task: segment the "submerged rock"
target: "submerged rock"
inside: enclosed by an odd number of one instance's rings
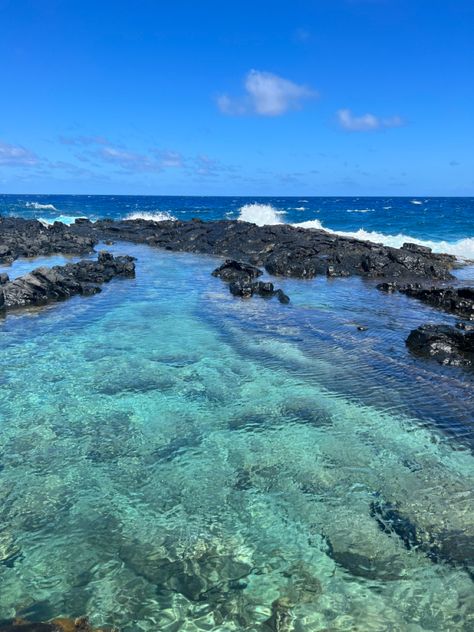
[[[272,614],[262,625],[262,630],[269,632],[289,632],[293,629],[292,622],[291,605],[288,599],[284,598],[279,598],[272,603]]]
[[[86,617],[81,617],[76,619],[62,618],[55,619],[50,622],[30,622],[18,619],[8,622],[0,622],[0,632],[119,632],[115,629],[107,628],[93,628]]]
[[[470,367],[474,365],[474,331],[466,331],[465,333],[453,326],[447,325],[443,325],[425,324],[412,331],[406,340],[406,344],[412,353],[421,356],[434,359],[441,364],[446,365]]]
[[[456,314],[460,317],[468,319],[474,319],[474,288],[470,287],[434,287],[426,288],[419,284],[411,284],[401,285],[397,283],[386,282],[378,285],[377,288],[382,291],[390,293],[399,292],[447,312]]]
[[[426,533],[401,512],[397,506],[386,502],[376,501],[371,504],[371,515],[375,518],[380,529],[385,533],[398,536],[408,550],[419,550],[435,563],[444,563],[464,568],[474,579],[474,536],[465,533],[443,530],[439,532]]]
[[[13,309],[35,305],[43,305],[50,302],[69,298],[77,294],[90,295],[101,291],[98,285],[109,281],[116,276],[133,277],[135,273],[134,258],[127,256],[114,257],[106,252],[100,252],[97,261],[81,261],[77,263],[60,266],[38,268],[27,274],[5,284],[0,287],[0,309]]]

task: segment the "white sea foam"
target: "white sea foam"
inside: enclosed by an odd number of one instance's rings
[[[411,200],[411,203],[415,205],[419,205],[423,204],[423,202],[419,200]]]
[[[285,212],[277,209],[271,205],[265,204],[251,203],[253,204],[247,204],[241,207],[238,220],[253,223],[259,226],[284,223],[283,218]]]
[[[54,224],[54,222],[60,222],[67,225],[70,225],[74,223],[76,219],[82,216],[76,216],[60,215],[53,218],[38,218],[38,221],[42,223],[43,225],[48,226]]]
[[[43,204],[36,202],[26,202],[26,207],[35,209],[36,210],[52,210],[57,211],[56,207],[52,204]]]
[[[386,234],[374,231],[368,231],[362,228],[355,231],[335,231],[322,225],[318,219],[304,222],[293,225],[300,227],[324,230],[329,233],[382,244],[388,246],[399,248],[405,243],[408,242],[431,248],[435,253],[445,253],[452,254],[461,259],[474,260],[474,237],[468,237],[452,242],[441,240],[439,241],[419,239],[412,236],[401,233],[394,235]]]
[[[127,220],[135,220],[139,219],[157,222],[165,221],[169,220],[176,221],[176,217],[167,212],[146,212],[139,211],[128,214],[125,218]]]
[[[307,207],[303,206],[299,207],[293,207],[292,210],[302,211],[307,210]]]

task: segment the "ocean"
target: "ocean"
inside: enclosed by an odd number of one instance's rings
[[[402,295],[377,292],[373,281],[356,278],[277,279],[277,283],[291,299],[289,306],[256,297],[247,301],[231,296],[226,286],[210,274],[222,259],[117,242],[108,250],[137,257],[136,279],[113,280],[98,294],[7,315],[0,323],[0,621],[18,616],[32,621],[87,614],[95,625],[115,626],[123,632],[259,631],[468,632],[473,626],[474,472],[474,373],[411,357],[404,342],[410,330],[425,322],[455,324],[456,318]],[[466,259],[474,258],[474,199],[462,198],[235,198],[105,196],[0,196],[0,214],[73,222],[75,217],[245,219],[256,222],[303,224],[394,245],[415,241]],[[0,267],[13,278],[36,267],[77,259],[56,255]],[[473,265],[455,271],[461,282],[474,284]]]

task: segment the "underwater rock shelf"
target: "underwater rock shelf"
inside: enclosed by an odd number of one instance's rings
[[[49,622],[30,622],[20,619],[16,619],[9,622],[0,622],[0,632],[118,632],[117,630],[108,628],[93,628],[89,623],[88,618],[81,617],[74,620],[66,618],[59,618]]]
[[[128,256],[120,256],[116,257],[106,252],[100,252],[97,261],[81,261],[77,263],[60,266],[38,268],[29,273],[10,282],[7,275],[2,275],[0,287],[0,310],[9,310],[44,304],[69,298],[75,295],[91,295],[101,291],[99,285],[109,281],[116,276],[125,277],[133,277],[135,273],[135,266],[133,258]]]

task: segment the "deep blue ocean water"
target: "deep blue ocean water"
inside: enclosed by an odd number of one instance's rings
[[[37,619],[88,614],[96,625],[114,625],[124,632],[184,631],[378,632],[471,631],[474,619],[473,582],[466,569],[474,537],[474,413],[473,373],[410,357],[403,342],[411,329],[425,322],[454,323],[457,319],[401,295],[388,296],[375,290],[373,282],[361,279],[276,280],[292,300],[288,306],[258,298],[247,301],[232,297],[223,283],[209,274],[221,259],[119,243],[107,248],[137,257],[137,278],[111,281],[101,293],[6,316],[0,323],[0,620],[16,616]],[[123,217],[150,214],[159,217],[245,218],[260,222],[317,222],[335,231],[377,233],[376,239],[433,242],[467,258],[474,235],[472,200],[348,198],[260,199],[51,196],[1,196],[0,213],[69,221],[74,217]],[[465,565],[433,560],[417,547],[409,549],[395,532],[381,529],[372,511],[374,503],[389,503],[430,542],[465,541]],[[14,277],[40,265],[64,263],[65,256],[18,261],[2,269]],[[469,265],[456,273],[468,283],[474,283],[474,268]]]

